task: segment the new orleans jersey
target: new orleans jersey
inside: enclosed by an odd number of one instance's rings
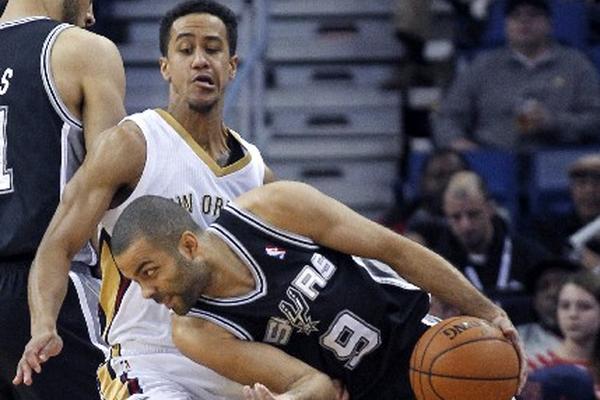
[[[134,122],[143,132],[146,142],[146,163],[140,179],[134,191],[122,205],[106,213],[100,224],[103,229],[101,248],[101,263],[103,279],[100,297],[103,334],[109,345],[119,344],[124,349],[131,343],[152,345],[158,347],[174,348],[171,339],[169,309],[143,298],[139,286],[121,276],[110,255],[108,238],[116,220],[124,208],[132,201],[141,195],[155,195],[173,199],[187,209],[198,224],[205,227],[217,217],[221,208],[229,201],[245,192],[263,184],[265,166],[258,150],[235,133],[230,131],[242,147],[244,154],[238,161],[224,168],[219,167],[192,138],[188,132],[169,114],[162,110],[147,110],[142,113],[132,115],[124,119]]]
[[[230,203],[208,230],[226,242],[248,266],[257,284],[253,292],[235,298],[218,298],[201,297],[188,315],[206,319],[228,330],[242,340],[261,341],[275,346],[332,377],[343,381],[352,399],[407,399],[412,397],[408,381],[408,360],[415,343],[426,328],[424,322],[429,306],[429,295],[400,278],[390,267],[377,261],[360,259],[318,245],[306,238],[273,228],[248,212]]]

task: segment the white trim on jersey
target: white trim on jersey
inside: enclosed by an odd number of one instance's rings
[[[227,319],[215,314],[198,309],[193,308],[188,312],[187,316],[191,316],[205,319],[231,332],[238,338],[243,340],[254,341],[254,339],[251,334],[242,327],[234,323]]]
[[[214,298],[207,296],[201,296],[201,301],[211,304],[226,306],[231,306],[249,303],[262,297],[267,294],[267,287],[265,275],[259,265],[254,259],[250,253],[237,238],[226,229],[217,223],[213,223],[207,230],[216,235],[226,242],[229,246],[247,265],[256,283],[256,288],[247,294],[241,296],[226,298]]]
[[[356,256],[352,256],[353,261],[367,272],[373,281],[383,284],[396,286],[405,290],[422,290],[421,288],[407,281],[402,277],[390,266],[376,259],[368,259]]]
[[[90,282],[93,278],[88,274],[71,271],[69,273],[69,277],[73,283],[76,290],[82,312],[86,325],[90,342],[96,347],[103,352],[105,356],[108,356],[108,348],[101,340],[99,322],[96,313],[91,310],[97,310],[100,283],[98,282],[95,286]]]
[[[42,80],[50,102],[61,119],[66,123],[79,129],[83,129],[81,121],[72,114],[63,102],[57,89],[53,77],[51,65],[51,50],[59,34],[65,30],[74,26],[72,25],[64,23],[59,25],[52,30],[46,39],[42,48],[40,64]]]
[[[30,22],[41,20],[49,20],[50,18],[46,16],[30,16],[32,17],[27,17],[1,23],[0,24],[0,29],[10,28],[11,27],[21,25]]]
[[[68,173],[67,169],[69,149],[68,148],[69,143],[68,141],[70,130],[70,126],[65,123],[61,130],[61,157],[60,180],[60,196],[62,200],[62,194],[69,178],[67,175]]]
[[[64,123],[61,132],[61,155],[60,178],[60,190],[59,194],[61,199],[65,187],[67,183],[72,177],[75,172],[80,166],[79,161],[70,159],[72,146],[73,147],[78,145],[83,147],[83,143],[74,144],[75,140],[83,141],[83,137],[78,137],[74,135],[78,132],[82,132],[76,128],[75,129],[67,123]],[[73,258],[74,261],[83,262],[89,265],[95,265],[98,261],[98,255],[91,242],[89,240]]]
[[[256,216],[246,210],[243,210],[230,202],[225,208],[225,209],[259,230],[277,239],[297,246],[303,248],[311,250],[315,250],[319,248],[312,240],[304,236],[280,229],[273,226],[260,219]]]

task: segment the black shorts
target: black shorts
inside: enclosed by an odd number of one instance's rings
[[[15,263],[0,263],[0,400],[20,400],[99,399],[96,378],[96,371],[104,356],[101,350],[93,344],[81,304],[91,305],[92,299],[88,298],[82,301],[74,283],[70,279],[67,294],[58,318],[58,332],[63,341],[63,352],[42,365],[42,373],[33,375],[33,385],[29,387],[22,385],[15,387],[12,383],[16,370],[17,364],[30,337],[30,321],[27,297],[27,284],[29,268],[29,262]]]

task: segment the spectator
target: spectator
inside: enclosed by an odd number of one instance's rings
[[[507,46],[479,55],[467,69],[457,77],[446,96],[434,121],[434,138],[437,145],[453,147],[462,150],[472,149],[483,146],[505,149],[528,149],[541,145],[558,145],[562,143],[576,143],[586,140],[599,140],[600,132],[599,83],[597,72],[584,55],[575,49],[566,48],[554,42],[551,38],[550,8],[545,0],[509,0],[506,9]]]
[[[430,35],[432,23],[432,12],[431,8],[432,0],[394,0],[393,21],[396,37],[403,46],[404,52],[401,65],[390,80],[384,83],[384,87],[388,89],[404,88],[412,83],[422,77],[427,64],[424,57],[424,47],[426,42]]]
[[[569,168],[569,186],[572,208],[568,214],[559,214],[541,218],[534,222],[536,234],[539,240],[558,255],[568,255],[570,250],[568,240],[571,235],[600,216],[600,152],[583,156],[575,161]],[[600,249],[593,251],[598,246],[597,239],[588,243],[582,254],[589,259],[585,264],[590,268],[600,265],[600,262],[594,265],[592,261],[594,255],[588,253],[600,253]]]
[[[440,227],[445,225],[445,219],[443,214],[441,197],[445,187],[453,173],[463,170],[468,169],[468,162],[460,153],[451,149],[439,149],[429,154],[423,163],[419,176],[417,193],[404,204],[397,206],[385,217],[384,224],[391,227],[398,232],[418,234],[428,246],[434,246]]]
[[[522,392],[517,398],[520,400],[594,400],[595,398],[593,379],[585,369],[575,365],[564,364],[546,368],[536,371],[529,375],[527,384]]]
[[[523,237],[509,232],[507,225],[503,219],[497,215],[494,204],[488,193],[482,178],[472,171],[462,171],[452,176],[443,196],[443,209],[449,225],[449,229],[436,250],[462,271],[475,286],[499,300],[509,294],[523,293],[526,272],[529,267],[547,258],[548,254],[542,246]]]
[[[588,271],[584,271],[569,277],[562,286],[559,295],[557,311],[557,317],[560,330],[564,338],[558,346],[529,360],[529,366],[532,372],[543,368],[566,364],[577,365],[588,370],[598,384],[598,368],[600,361],[600,275]],[[596,398],[600,400],[600,389],[596,383]]]
[[[562,338],[558,325],[556,313],[559,290],[567,276],[581,268],[579,265],[563,259],[551,259],[540,263],[528,271],[525,278],[525,286],[527,293],[531,295],[535,321],[523,324],[517,327],[523,342],[527,356],[531,358],[541,353],[545,353],[549,350],[558,346]]]

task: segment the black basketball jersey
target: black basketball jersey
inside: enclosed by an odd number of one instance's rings
[[[84,151],[81,122],[71,115],[61,100],[54,84],[50,61],[51,49],[60,32],[72,26],[42,17],[31,17],[0,24],[0,261],[32,258],[44,232],[58,204],[62,187],[80,164]]]
[[[352,399],[399,398],[387,389],[400,379],[407,385],[408,372],[399,367],[401,354],[408,355],[422,330],[420,326],[429,309],[429,298],[427,294],[399,277],[389,266],[375,261],[356,258],[316,244],[309,239],[273,228],[248,212],[231,204],[222,210],[220,217],[209,227],[209,231],[224,240],[248,266],[256,281],[256,288],[252,293],[236,298],[200,298],[188,315],[204,318],[227,329],[241,339],[268,343],[345,383]]]

